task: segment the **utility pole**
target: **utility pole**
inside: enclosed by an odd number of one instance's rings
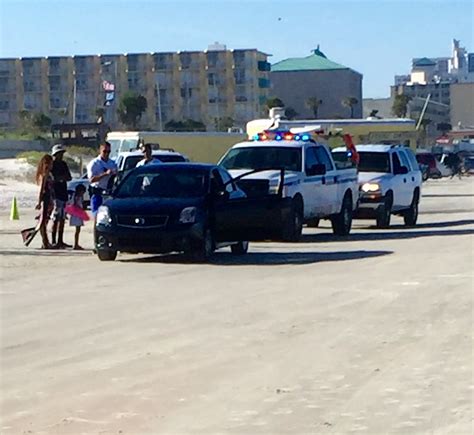
[[[157,72],[155,75],[156,86],[157,96],[157,103],[159,122],[159,131],[163,131],[162,120],[161,101],[160,91],[158,74]]]
[[[425,101],[424,105],[420,114],[420,116],[418,122],[416,126],[416,130],[418,130],[420,126],[422,121],[427,107],[430,99],[431,97],[431,92],[427,97]]]
[[[73,124],[77,123],[76,122],[76,108],[77,90],[77,84],[76,75],[74,74],[73,93]]]

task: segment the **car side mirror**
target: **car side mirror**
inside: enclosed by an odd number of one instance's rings
[[[409,171],[407,167],[406,166],[402,166],[398,168],[396,172],[396,175],[400,174],[401,175],[409,174],[408,173]]]
[[[314,165],[313,165],[306,171],[308,176],[321,175],[325,175],[326,173],[326,168],[324,164],[316,164]]]

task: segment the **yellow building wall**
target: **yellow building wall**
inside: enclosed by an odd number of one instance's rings
[[[198,134],[186,133],[182,134],[178,133],[163,133],[152,136],[149,132],[144,139],[145,143],[159,143],[160,148],[171,148],[189,157],[191,161],[209,163],[217,163],[227,150],[237,143],[248,140],[246,134],[229,134],[215,135],[202,133]]]

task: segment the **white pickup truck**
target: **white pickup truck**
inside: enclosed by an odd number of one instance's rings
[[[360,191],[359,206],[354,217],[361,218],[376,219],[376,227],[385,228],[389,227],[392,214],[399,215],[404,218],[405,225],[412,226],[416,224],[418,216],[418,205],[421,197],[422,175],[414,154],[409,148],[399,145],[370,144],[356,146],[360,161],[358,166]],[[346,148],[334,148],[332,153],[338,167],[352,167]]]
[[[219,164],[229,171],[235,179],[252,170],[268,169],[267,171],[250,174],[238,180],[237,184],[249,197],[278,192],[280,181],[281,169],[284,169],[283,197],[292,199],[292,218],[284,237],[285,241],[298,241],[301,235],[304,222],[310,226],[317,226],[320,219],[331,219],[334,235],[348,235],[351,229],[353,210],[357,208],[358,193],[357,170],[353,168],[338,170],[327,147],[314,141],[306,134],[294,134],[287,132],[275,132],[258,135],[252,140],[236,144],[224,155]]]

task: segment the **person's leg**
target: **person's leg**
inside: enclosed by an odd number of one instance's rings
[[[94,194],[91,198],[91,204],[90,202],[91,210],[92,214],[96,214],[101,204],[102,206],[102,197],[101,195]]]
[[[84,249],[79,245],[79,239],[81,227],[80,226],[76,226],[75,234],[74,239],[75,240],[74,247],[75,250],[80,250]]]
[[[54,217],[54,220],[52,228],[52,244],[55,245],[56,243],[56,238],[58,227],[58,222]]]
[[[49,218],[48,212],[50,211],[49,203],[47,201],[43,201],[42,205],[40,218],[41,222],[40,223],[40,227],[39,231],[41,235],[42,239],[42,248],[45,249],[50,249],[51,247],[50,243],[49,243],[47,231],[47,226]]]

